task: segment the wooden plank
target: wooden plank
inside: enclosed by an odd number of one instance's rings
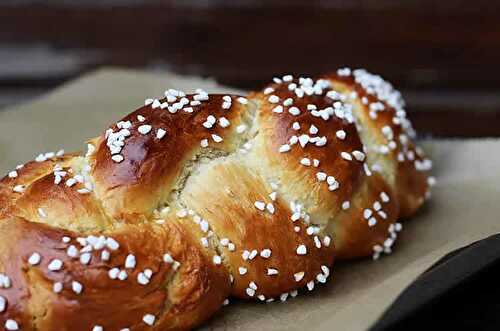
[[[291,7],[341,8],[340,9],[350,8],[377,9],[391,8],[410,9],[424,8],[429,10],[464,11],[470,12],[480,10],[485,7],[496,8],[494,2],[483,0],[475,1],[473,7],[468,0],[451,0],[437,2],[433,0],[408,0],[404,1],[396,0],[355,0],[351,1],[339,0],[269,0],[265,1],[255,0],[234,0],[230,1],[224,0],[88,0],[84,1],[64,0],[2,0],[2,6],[23,6],[30,5],[61,6],[61,5],[81,8],[86,7],[104,7],[108,6],[121,7],[142,7],[146,4],[167,7],[214,8],[233,8],[252,7],[256,8]]]
[[[254,89],[263,86],[273,75],[288,72],[313,75],[344,65],[365,67],[382,74],[402,90],[408,101],[409,115],[421,133],[436,136],[498,136],[500,101],[496,91],[500,85],[500,21],[497,17],[500,7],[500,2],[477,0],[472,7],[468,1],[397,1],[393,0],[337,1],[253,1],[216,1],[210,0],[158,1],[113,0],[87,1],[83,4],[67,0],[4,0],[0,5],[0,105],[11,104],[38,94],[86,71],[101,65],[112,65],[163,68],[181,73],[215,77],[221,84]],[[96,51],[100,55],[94,58],[86,53]],[[6,48],[5,42],[13,43]]]
[[[59,77],[69,77],[74,75],[99,62],[102,57],[98,52],[83,50],[59,50],[51,48],[48,44],[39,44],[25,45],[0,44],[0,82],[9,80],[28,81],[52,80]]]
[[[266,6],[254,1],[237,2],[201,1],[151,3],[116,6],[89,5],[83,6],[70,5],[64,1],[49,6],[33,2],[28,5],[0,5],[0,41],[30,42],[43,40],[63,47],[79,47],[109,50],[112,60],[133,63],[163,61],[176,72],[214,76],[224,83],[242,87],[255,86],[271,75],[289,71],[314,74],[344,65],[367,67],[371,70],[381,72],[401,86],[416,88],[439,88],[443,87],[470,88],[500,87],[500,69],[497,62],[500,57],[500,21],[497,14],[500,10],[500,2],[475,0],[474,6],[465,6],[465,1],[413,1],[387,1],[364,1],[346,5],[339,1],[331,3],[324,1],[293,1],[286,7],[283,1],[271,1]]]
[[[476,112],[472,110],[466,111],[447,111],[421,112],[409,111],[409,117],[421,137],[448,137],[461,138],[484,137],[500,137],[500,109],[495,112]]]

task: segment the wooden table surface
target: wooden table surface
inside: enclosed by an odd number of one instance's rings
[[[159,71],[167,69],[178,73],[213,77],[224,84],[242,88],[260,88],[275,75],[286,73],[313,75],[333,70],[341,66],[364,67],[387,78],[400,88],[407,99],[409,116],[423,136],[463,137],[500,136],[500,18],[500,2],[479,0],[474,1],[388,0],[345,1],[337,0],[268,1],[244,0],[240,1],[192,0],[177,1],[91,0],[77,3],[67,0],[3,0],[0,4],[0,107],[29,99],[87,71],[104,65],[123,66]]]

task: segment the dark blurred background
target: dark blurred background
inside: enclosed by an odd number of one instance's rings
[[[500,17],[500,1],[370,0],[348,1],[334,0],[268,1],[246,0],[239,1],[195,0],[150,1],[128,0],[0,0],[0,107],[29,99],[87,71],[104,65],[123,66],[213,77],[221,83],[244,88],[259,88],[274,75],[288,72],[312,75],[333,70],[341,66],[362,67],[381,74],[403,91],[409,105],[410,116],[424,135],[455,137],[500,135]]]

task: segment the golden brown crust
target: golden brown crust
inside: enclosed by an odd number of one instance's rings
[[[85,265],[77,258],[69,257],[67,253],[70,246],[81,248],[74,233],[15,218],[2,221],[0,225],[9,241],[2,248],[0,264],[12,283],[11,287],[2,291],[2,295],[9,304],[7,311],[2,317],[15,319],[24,330],[89,330],[96,324],[108,329],[120,329],[128,327],[134,330],[184,330],[203,321],[219,308],[229,293],[230,285],[225,270],[210,263],[198,244],[175,219],[163,225],[134,226],[130,225],[124,226],[113,233],[113,237],[121,246],[115,250],[106,247],[91,252],[91,261]],[[114,267],[127,272],[127,280],[111,279],[109,273]],[[150,280],[145,286],[138,282],[138,274],[147,269],[153,270]],[[149,327],[142,320],[146,312],[156,317],[154,328]],[[180,265],[176,271],[172,263],[165,263],[162,256],[168,252]],[[128,254],[134,254],[136,261],[134,268],[125,268],[125,261]],[[55,259],[62,261],[62,269],[54,271],[49,270],[49,264]],[[42,257],[38,265],[29,265],[28,260],[36,252]],[[74,280],[82,284],[81,293],[75,293],[73,286]],[[60,293],[54,293],[53,286],[60,281],[63,288]],[[109,260],[103,261],[101,254],[106,250],[110,252]],[[72,239],[68,242],[62,242],[65,236]]]
[[[259,134],[256,139],[253,159],[257,161],[266,175],[278,177],[283,186],[283,192],[289,200],[301,199],[306,206],[308,212],[315,221],[324,224],[338,212],[343,201],[348,200],[354,190],[362,181],[363,173],[363,163],[352,157],[352,151],[363,152],[363,147],[353,123],[330,114],[328,120],[321,117],[312,116],[311,111],[306,109],[308,105],[314,105],[319,111],[329,107],[333,110],[332,104],[336,101],[326,96],[326,91],[321,95],[306,96],[299,98],[287,88],[287,84],[273,84],[268,86],[274,90],[269,96],[263,93],[253,94],[251,98],[258,101],[259,107],[258,119],[259,127]],[[329,190],[329,184],[325,181],[320,182],[317,178],[318,172],[334,177],[339,187],[332,191]],[[273,113],[273,109],[288,99],[293,100],[293,105],[284,107],[283,113]],[[301,110],[300,115],[296,116],[289,113],[291,107],[296,107]],[[279,97],[280,103],[269,102],[270,95]],[[290,147],[290,152],[279,152],[280,147],[285,145]],[[336,135],[339,130],[345,132],[345,139],[339,139]],[[349,154],[353,160],[347,160],[342,157],[343,152]],[[305,165],[301,163],[305,157],[311,165]],[[293,80],[289,83],[299,84],[298,80]],[[305,145],[301,142],[303,138],[308,141]],[[318,166],[314,165],[315,160],[319,161]],[[264,159],[268,163],[263,165]],[[289,141],[298,141],[293,144]],[[294,127],[294,123],[299,125]]]
[[[232,295],[242,298],[258,298],[262,300],[274,298],[304,286],[309,282],[315,281],[318,274],[325,274],[322,270],[332,265],[334,252],[334,243],[322,233],[307,234],[307,228],[314,224],[306,224],[301,221],[292,221],[288,203],[277,194],[273,200],[269,196],[274,190],[256,173],[249,172],[244,165],[236,161],[227,161],[202,169],[199,174],[188,182],[183,193],[183,200],[205,218],[213,231],[217,234],[218,245],[225,262],[230,266],[234,280]],[[255,202],[265,202],[267,210],[260,210],[255,206]],[[297,248],[303,244],[306,248],[304,255],[297,254]],[[256,289],[249,290],[251,281],[256,285]],[[234,245],[234,249],[224,243],[224,239]],[[298,281],[294,275],[304,273]],[[275,241],[271,238],[281,238]],[[298,232],[293,228],[299,227]]]
[[[59,157],[55,156],[44,160],[34,161],[19,165],[6,176],[0,179],[0,216],[9,207],[13,205],[15,202],[33,182],[51,172],[56,164],[67,165],[76,154],[72,155],[68,155]]]
[[[55,177],[52,172],[32,182],[26,189],[24,193],[10,208],[7,212],[29,220],[33,222],[46,223],[56,227],[74,229],[79,232],[86,233],[90,231],[101,231],[112,226],[112,222],[105,214],[96,198],[91,194],[84,194],[78,193],[78,189],[64,185],[54,185]],[[65,171],[69,173],[70,168],[61,168]],[[75,186],[81,186],[76,183]]]
[[[352,104],[354,113],[362,129],[361,135],[364,145],[372,151],[368,155],[368,163],[372,166],[378,163],[381,169],[381,173],[397,194],[400,209],[399,214],[402,219],[412,216],[423,203],[429,188],[426,171],[430,169],[424,165],[430,160],[425,159],[422,153],[417,150],[411,139],[414,134],[411,124],[406,118],[406,114],[403,108],[404,104],[398,92],[394,90],[389,83],[382,81],[380,77],[371,74],[363,70],[347,71],[341,70],[326,76],[336,89],[347,96],[346,101]]]
[[[176,184],[180,174],[188,161],[203,149],[201,142],[207,138],[208,148],[218,150],[222,153],[230,152],[238,142],[238,135],[233,134],[236,128],[242,121],[248,107],[237,101],[238,96],[230,96],[233,101],[229,109],[222,109],[224,95],[210,95],[208,100],[199,105],[189,106],[194,112],[180,110],[173,114],[165,109],[144,106],[124,118],[121,122],[130,122],[131,126],[127,129],[130,133],[120,153],[125,159],[121,162],[114,162],[111,158],[111,152],[104,135],[95,141],[97,151],[91,156],[92,174],[95,179],[97,192],[105,207],[114,218],[135,218],[139,216],[149,216],[157,206],[163,202]],[[218,120],[210,128],[202,126],[210,116]],[[147,135],[139,132],[140,126],[152,126]],[[231,123],[224,129],[219,122],[222,117]],[[160,129],[166,131],[165,136],[159,140],[157,134]],[[192,102],[195,95],[188,95],[184,97]],[[119,131],[116,124],[109,128],[114,131]],[[142,122],[138,120],[138,116],[142,116],[146,119]],[[221,142],[216,142],[217,137],[223,138]]]
[[[433,181],[426,176],[431,164],[411,140],[413,131],[406,118],[399,95],[383,80],[366,72],[343,69],[322,79],[283,77],[259,92],[251,93],[247,99],[239,96],[209,95],[202,91],[189,96],[174,90],[167,91],[165,100],[153,100],[110,127],[104,134],[91,140],[86,155],[43,154],[0,179],[0,327],[25,330],[184,330],[192,328],[212,316],[230,296],[261,301],[285,300],[302,288],[312,289],[329,278],[334,260],[388,254],[402,226],[396,220],[412,215],[423,202]]]
[[[375,245],[383,245],[386,239],[390,236],[389,229],[398,220],[398,203],[390,187],[379,174],[374,173],[370,176],[368,176],[363,185],[355,192],[350,201],[350,207],[338,214],[334,222],[330,223],[327,231],[335,234],[335,244],[342,248],[336,251],[339,259],[346,259],[364,257],[373,254]],[[387,196],[389,200],[382,200],[381,195]]]

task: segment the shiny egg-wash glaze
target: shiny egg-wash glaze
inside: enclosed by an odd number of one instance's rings
[[[203,91],[188,95],[176,90],[167,90],[163,99],[147,99],[145,105],[111,126],[99,137],[89,140],[86,154],[46,153],[12,171],[0,181],[0,326],[6,330],[123,330],[185,330],[200,325],[232,297],[270,302],[296,296],[300,288],[311,290],[328,280],[334,260],[370,256],[376,259],[389,252],[402,226],[396,220],[411,216],[423,203],[435,179],[427,175],[432,164],[411,141],[414,132],[405,116],[401,96],[386,81],[363,70],[342,69],[317,80],[286,75],[259,92],[254,92],[245,97],[230,95],[210,95]]]

